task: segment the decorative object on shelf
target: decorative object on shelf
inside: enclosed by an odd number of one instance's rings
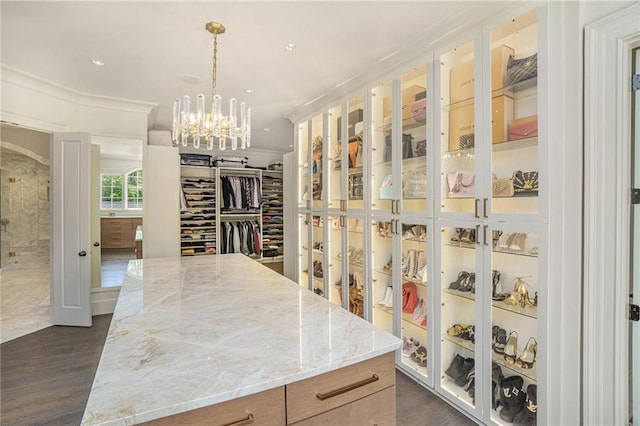
[[[447,173],[447,181],[449,192],[448,194],[449,198],[473,198],[475,194],[475,175],[473,171],[455,171],[457,172]]]
[[[524,379],[520,376],[511,376],[502,379],[500,387],[501,387],[501,402],[503,407],[500,411],[500,418],[507,422],[512,423],[515,417],[524,407],[526,396],[524,388]]]
[[[531,56],[519,59],[515,59],[514,56],[510,56],[507,63],[507,80],[512,85],[523,81],[531,79],[537,76],[537,52]]]
[[[514,185],[514,192],[519,193],[533,192],[537,193],[539,188],[538,183],[538,171],[532,171],[524,172],[519,170],[514,172],[512,177]]]
[[[209,22],[204,26],[213,36],[212,96],[212,104],[210,112],[206,114],[205,105],[205,96],[201,94],[196,95],[196,111],[191,111],[191,104],[189,96],[185,95],[182,101],[178,98],[174,101],[173,110],[172,140],[175,146],[180,145],[187,147],[190,139],[194,149],[199,149],[202,142],[206,143],[207,150],[214,150],[214,142],[217,141],[219,150],[226,150],[227,139],[231,140],[231,149],[236,151],[240,138],[240,148],[244,149],[250,146],[251,138],[251,108],[247,108],[245,103],[241,101],[239,123],[237,113],[237,102],[235,98],[230,99],[229,115],[222,115],[222,98],[216,92],[217,54],[217,36],[225,32],[225,28],[222,24],[215,22]]]
[[[516,140],[528,138],[537,137],[538,135],[538,129],[537,114],[513,120],[510,124],[509,128],[508,141]]]
[[[512,197],[515,193],[514,184],[512,178],[498,178],[494,173],[492,181],[492,197]]]
[[[407,171],[407,177],[403,189],[404,197],[409,198],[426,198],[427,185],[426,166],[421,166],[411,170]]]

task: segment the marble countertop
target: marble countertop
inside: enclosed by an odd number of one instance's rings
[[[81,425],[127,425],[175,414],[281,386],[366,360],[400,348],[402,341],[241,254],[131,260],[123,283]]]

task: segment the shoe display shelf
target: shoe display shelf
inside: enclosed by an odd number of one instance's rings
[[[181,166],[181,186],[184,197],[184,203],[180,213],[180,247],[182,256],[210,255],[217,253],[216,228],[216,177],[214,168],[203,166]]]

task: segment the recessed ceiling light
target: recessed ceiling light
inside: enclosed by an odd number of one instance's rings
[[[269,132],[271,129],[267,127],[263,129],[265,132]]]
[[[296,50],[296,45],[292,43],[290,43],[284,46],[284,47],[286,51],[292,52]]]
[[[254,93],[254,89],[247,88],[246,90],[245,88],[245,93],[250,94]]]
[[[98,59],[92,59],[91,61],[94,65],[99,66],[104,66],[105,64],[104,62]]]

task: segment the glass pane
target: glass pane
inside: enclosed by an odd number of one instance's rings
[[[420,66],[403,75],[401,80],[402,120],[402,207],[403,212],[423,212],[427,211],[426,190],[427,186],[426,175],[427,167],[426,156],[427,140],[426,117],[427,96],[426,89],[426,66]]]
[[[312,289],[315,293],[324,296],[324,278],[326,270],[324,262],[324,216],[312,216],[312,271],[313,281]]]
[[[474,43],[470,42],[441,56],[441,151],[442,155],[441,172],[442,191],[441,208],[443,212],[460,212],[473,213],[475,208],[475,168],[474,153],[475,135],[474,112],[475,103],[474,84]]]
[[[347,228],[348,232],[347,236],[348,248],[345,254],[348,258],[349,295],[349,311],[360,317],[364,318],[364,301],[366,288],[364,280],[364,264],[365,260],[364,245],[364,219],[351,217],[347,219]]]
[[[499,229],[491,230],[492,242],[491,271],[487,271],[484,278],[492,286],[484,286],[491,292],[492,304],[491,313],[492,333],[491,337],[492,359],[492,372],[491,393],[492,397],[491,414],[492,419],[498,422],[514,422],[518,424],[536,424],[537,396],[537,361],[536,357],[538,334],[537,320],[538,258],[538,237],[536,233],[516,232]]]
[[[328,246],[329,250],[328,254],[329,258],[328,273],[327,281],[329,284],[329,292],[328,299],[333,303],[342,306],[342,279],[343,263],[342,240],[342,216],[328,216],[329,232]]]
[[[299,200],[298,204],[299,208],[307,208],[307,201],[311,199],[310,187],[309,160],[309,125],[306,121],[299,124],[298,141],[297,149],[298,153],[299,181],[298,185],[300,193],[298,200]]]
[[[387,82],[372,89],[372,143],[373,145],[372,162],[373,169],[372,174],[372,210],[382,210],[390,212],[393,197],[392,178],[392,164],[393,156],[392,133],[392,82]]]
[[[326,136],[329,144],[329,156],[327,164],[327,168],[329,187],[329,208],[340,209],[340,201],[345,198],[341,191],[342,171],[342,155],[343,143],[339,136],[341,134],[342,106],[337,106],[329,110],[329,134]]]
[[[299,256],[298,270],[300,271],[299,284],[303,287],[309,289],[309,282],[310,252],[309,241],[308,237],[309,227],[308,215],[302,214],[298,215],[299,243],[298,241],[299,246],[298,250]]]
[[[348,100],[348,123],[347,125],[348,139],[347,149],[348,147],[347,159],[348,163],[347,208],[350,210],[359,209],[363,209],[364,184],[363,175],[363,164],[365,153],[363,142],[363,110],[364,106],[362,97],[358,96]]]
[[[401,336],[403,340],[402,357],[402,362],[423,376],[427,376],[427,292],[427,254],[426,245],[427,229],[425,225],[413,223],[406,223],[402,225],[402,310]]]
[[[312,151],[311,167],[312,185],[312,206],[316,208],[323,208],[323,144],[324,140],[323,135],[323,115],[321,114],[314,117],[311,122],[312,128],[312,139],[311,143]]]
[[[391,333],[393,332],[393,293],[392,271],[394,266],[392,257],[393,249],[391,227],[391,222],[382,220],[373,221],[371,230],[373,245],[373,253],[372,260],[373,284],[372,288],[374,305],[373,314],[373,324]],[[395,263],[400,265],[400,258]]]
[[[516,18],[491,32],[491,88],[492,92],[491,107],[492,114],[491,129],[492,154],[491,159],[492,183],[492,211],[498,213],[537,213],[539,209],[538,198],[538,184],[539,162],[538,145],[537,60],[537,29],[536,10]]]
[[[475,406],[474,397],[475,393],[474,382],[470,381],[469,374],[475,366],[475,327],[476,305],[475,301],[476,259],[476,228],[452,227],[442,227],[441,254],[442,263],[441,268],[441,351],[442,387],[452,395],[470,406]]]

